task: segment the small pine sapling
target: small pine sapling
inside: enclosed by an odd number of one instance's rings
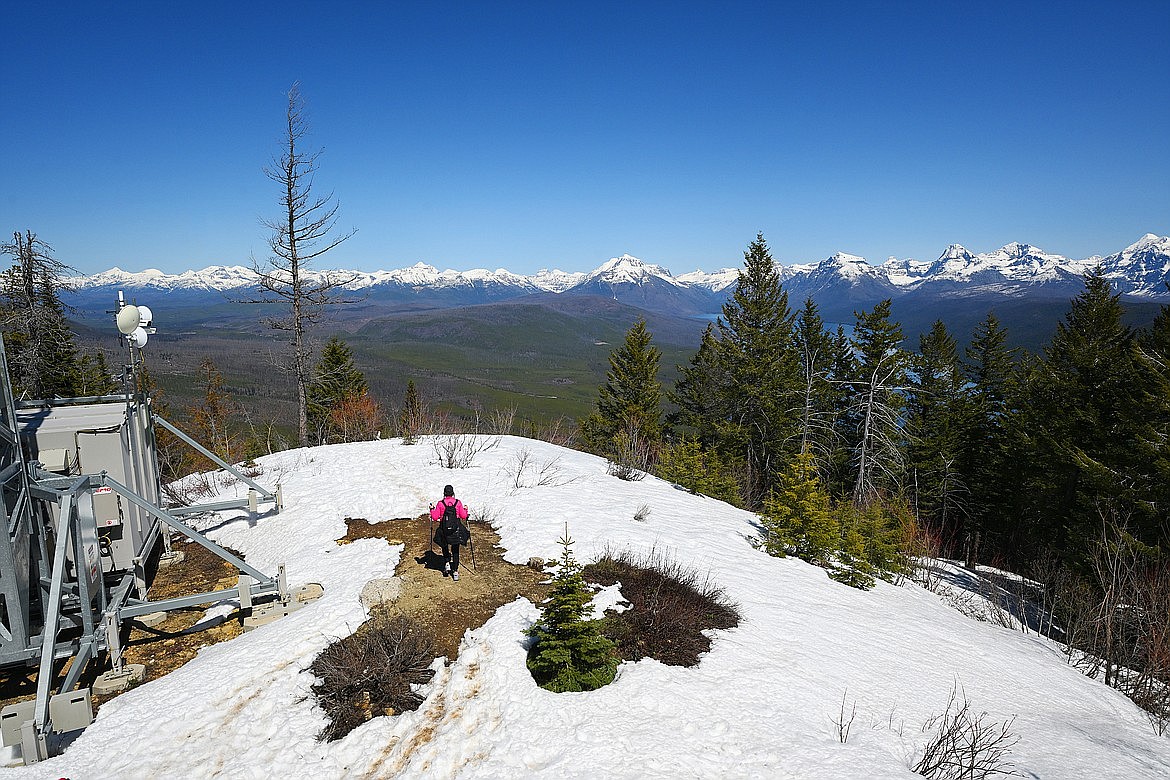
[[[570,549],[573,542],[567,531],[559,542],[564,547],[559,566],[540,618],[526,633],[535,640],[529,650],[527,665],[538,685],[553,692],[585,691],[598,689],[615,678],[618,659],[614,643],[601,634],[599,622],[584,617],[592,596],[581,574],[581,567],[574,558]]]
[[[832,511],[828,495],[822,487],[816,473],[815,460],[810,453],[802,453],[795,458],[781,476],[779,487],[765,502],[764,511],[760,518],[762,532],[758,545],[771,555],[782,557],[790,553],[806,561],[820,565],[828,565],[834,552],[840,546],[840,529]]]

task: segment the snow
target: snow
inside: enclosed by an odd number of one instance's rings
[[[263,483],[283,485],[285,511],[254,520],[234,511],[201,521],[211,537],[241,551],[263,571],[285,562],[291,583],[320,582],[326,595],[296,613],[231,641],[207,648],[181,669],[113,699],[65,754],[33,766],[0,770],[0,778],[297,777],[606,777],[914,778],[907,767],[924,745],[923,722],[944,710],[952,688],[960,687],[975,711],[1001,722],[1014,717],[1012,762],[1022,775],[1046,778],[1160,778],[1170,776],[1170,739],[1156,737],[1142,712],[1117,692],[1067,666],[1058,646],[1041,638],[969,619],[918,585],[880,583],[870,592],[849,589],[799,559],[775,559],[751,547],[754,515],[652,478],[629,483],[610,476],[599,458],[527,439],[503,436],[462,471],[439,468],[435,450],[425,439],[411,447],[389,440],[289,451],[261,459]],[[742,610],[740,627],[711,633],[712,647],[696,668],[669,667],[652,660],[622,664],[613,684],[591,693],[554,694],[537,688],[525,667],[524,629],[539,615],[535,605],[520,599],[501,608],[485,625],[466,634],[458,657],[448,666],[439,661],[420,710],[372,720],[334,744],[315,741],[326,720],[309,692],[314,679],[305,669],[332,639],[351,633],[366,617],[357,597],[366,581],[416,563],[402,549],[371,538],[337,546],[349,516],[375,521],[419,515],[449,482],[477,517],[494,519],[509,561],[560,557],[559,539],[567,522],[578,560],[587,561],[606,549],[664,553],[710,577]],[[843,698],[857,709],[847,744],[839,742],[836,724]],[[512,476],[520,462],[540,465],[543,484]],[[611,604],[621,596],[608,588],[601,598]],[[633,517],[646,504],[651,510],[641,523]]]
[[[578,285],[585,279],[586,274],[581,272],[571,273],[558,270],[542,269],[529,279],[537,288],[549,292],[559,293]]]
[[[659,278],[677,286],[678,282],[665,267],[647,263],[626,253],[618,257],[612,258],[597,269],[586,276],[584,281],[599,281],[609,284],[629,283],[639,284],[654,278]]]
[[[933,263],[891,258],[881,265],[871,265],[865,258],[841,252],[817,263],[776,266],[783,281],[811,276],[824,283],[839,278],[855,284],[864,279],[873,279],[907,291],[936,283],[956,283],[993,292],[1003,282],[1014,286],[1053,282],[1077,281],[1084,273],[1100,264],[1121,293],[1154,297],[1165,293],[1164,283],[1170,276],[1170,237],[1148,233],[1122,251],[1104,258],[1095,256],[1078,260],[1048,253],[1027,244],[1013,242],[992,252],[973,254],[958,243],[949,245]],[[611,259],[589,273],[542,270],[528,277],[504,269],[440,270],[422,261],[406,269],[368,272],[334,271],[330,273],[353,276],[350,288],[361,289],[389,283],[417,288],[460,288],[478,286],[501,286],[527,291],[564,292],[589,280],[610,284],[641,284],[657,279],[679,286],[705,288],[717,294],[737,283],[739,268],[726,268],[710,273],[700,270],[675,276],[667,269],[626,254]],[[115,286],[164,290],[234,290],[255,285],[255,272],[242,266],[213,266],[200,270],[170,275],[151,268],[138,274],[115,268],[89,277],[71,277],[64,281],[76,288]],[[310,279],[320,280],[325,271],[308,273]]]

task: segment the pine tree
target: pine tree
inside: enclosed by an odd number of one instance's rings
[[[528,653],[527,666],[540,687],[556,692],[595,690],[611,682],[615,676],[618,660],[615,644],[600,633],[598,621],[584,619],[592,597],[581,575],[581,568],[571,553],[572,541],[566,528],[565,536],[559,539],[563,552],[540,618],[527,632],[534,641]]]
[[[829,461],[837,445],[837,418],[843,400],[839,384],[834,382],[833,367],[839,350],[834,338],[826,329],[815,302],[809,297],[795,319],[795,339],[800,358],[801,391],[800,436],[800,453],[813,452],[819,461]]]
[[[1140,341],[1141,364],[1149,380],[1150,407],[1148,411],[1149,432],[1155,442],[1161,444],[1152,447],[1153,458],[1149,470],[1151,500],[1163,516],[1170,514],[1170,447],[1166,446],[1170,439],[1170,306],[1164,304],[1148,331],[1142,334]],[[1170,548],[1168,533],[1164,530],[1159,544]]]
[[[1014,438],[1015,398],[1018,394],[1019,378],[1015,351],[1007,347],[1007,332],[992,312],[975,329],[963,366],[965,376],[970,383],[966,438],[968,443],[960,456],[959,471],[969,490],[963,543],[967,565],[973,566],[986,536],[993,536],[986,541],[995,547],[1003,546],[1010,531],[1008,519],[1016,514],[1008,509],[1021,492],[1018,468],[1014,468],[1012,452],[1018,453],[1022,448],[1010,445]]]
[[[837,566],[829,577],[856,588],[869,589],[875,584],[874,577],[890,580],[908,570],[907,561],[900,548],[906,534],[904,526],[912,524],[910,509],[897,500],[891,502],[871,501],[861,507],[848,503],[837,506],[837,517],[841,532],[841,548],[837,557]]]
[[[790,553],[806,561],[820,565],[829,565],[834,552],[840,548],[841,538],[839,526],[830,505],[830,500],[817,475],[816,462],[812,454],[807,452],[796,455],[782,474],[776,489],[765,502],[760,520],[762,532],[759,544],[769,554],[782,557]]]
[[[739,501],[739,486],[732,469],[725,464],[716,451],[704,449],[698,439],[683,435],[679,440],[663,447],[654,472],[659,478],[677,484],[690,491],[738,505]]]
[[[299,445],[309,445],[308,388],[312,381],[311,332],[328,306],[344,303],[342,292],[355,276],[326,270],[310,274],[311,263],[354,235],[355,229],[343,234],[334,234],[338,208],[331,195],[319,197],[312,193],[320,152],[305,152],[303,142],[308,132],[305,103],[295,82],[287,94],[284,142],[282,152],[264,172],[279,188],[280,216],[262,222],[272,231],[268,242],[271,253],[265,266],[254,260],[260,295],[250,303],[280,305],[287,313],[268,322],[271,328],[286,333],[291,351],[289,368],[293,376],[297,394],[297,428]]]
[[[966,514],[969,491],[960,467],[960,458],[969,448],[967,444],[969,405],[965,389],[966,381],[961,371],[957,345],[942,321],[937,320],[929,333],[920,335],[919,353],[910,360],[916,379],[907,404],[908,455],[914,478],[915,495],[919,510],[936,519],[944,529],[949,529]]]
[[[33,399],[77,395],[78,366],[73,334],[66,319],[65,308],[59,297],[62,274],[69,268],[53,256],[52,248],[30,231],[13,233],[13,242],[0,245],[0,254],[12,255],[14,263],[0,278],[0,321],[3,325],[10,376],[16,398]]]
[[[368,393],[368,384],[362,372],[356,367],[352,350],[338,336],[333,336],[323,349],[321,358],[315,369],[312,382],[307,387],[309,432],[319,444],[334,443],[344,440],[333,419],[333,412],[344,404],[352,406]]]
[[[417,436],[421,433],[424,420],[424,412],[416,386],[412,378],[407,382],[403,405],[399,415],[398,425],[399,433],[402,439],[402,443],[407,445],[414,444]]]
[[[582,431],[587,443],[598,453],[619,461],[620,445],[624,437],[628,448],[654,448],[661,439],[663,431],[661,404],[662,390],[658,375],[661,352],[651,344],[651,335],[641,318],[627,331],[623,345],[612,352],[605,385],[600,386],[596,412],[582,422]]]
[[[778,472],[798,445],[800,412],[800,367],[793,335],[793,319],[779,275],[762,234],[758,234],[744,254],[745,266],[739,273],[736,290],[722,309],[722,316],[717,322],[719,365],[723,379],[719,410],[722,414],[720,432],[721,449],[744,461],[748,469],[747,500],[751,506],[759,506],[775,482]]]
[[[900,324],[891,320],[891,300],[887,299],[875,305],[871,311],[857,313],[852,341],[855,361],[849,410],[853,429],[855,477],[853,491],[853,503],[859,507],[875,498],[881,487],[894,485],[901,477],[904,463],[901,418],[907,359],[900,347],[903,337]]]
[[[707,326],[697,351],[686,366],[678,366],[679,377],[669,398],[675,408],[667,417],[668,423],[694,431],[701,446],[706,449],[714,448],[718,441],[718,422],[723,416],[721,405],[724,393],[724,382],[719,363],[719,345],[713,324]]]
[[[100,396],[113,393],[117,391],[118,386],[107,363],[104,352],[97,350],[92,354],[82,354],[78,360],[75,390],[78,396]]]
[[[1123,323],[1120,299],[1098,269],[1086,275],[1084,291],[1075,299],[1047,350],[1029,387],[1026,425],[1030,433],[1030,478],[1026,492],[1030,505],[1026,517],[1035,518],[1032,528],[1034,544],[1052,543],[1068,557],[1079,558],[1099,528],[1101,507],[1107,504],[1112,512],[1128,516],[1133,534],[1143,542],[1158,543],[1162,514],[1149,502],[1150,466],[1158,457],[1150,424],[1150,377],[1140,362],[1134,333]]]

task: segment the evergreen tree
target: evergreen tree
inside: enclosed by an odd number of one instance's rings
[[[776,489],[765,502],[760,520],[762,531],[759,546],[771,555],[782,557],[790,553],[806,561],[823,566],[831,564],[833,553],[841,547],[840,529],[830,505],[829,497],[818,478],[815,460],[811,452],[797,454],[782,474]]]
[[[1141,336],[1141,364],[1149,378],[1150,385],[1149,432],[1155,445],[1152,449],[1155,457],[1150,465],[1149,475],[1152,480],[1150,495],[1156,511],[1164,517],[1170,516],[1170,449],[1167,445],[1170,441],[1170,307],[1164,304],[1148,331]],[[1170,547],[1168,536],[1169,532],[1163,530],[1162,545]]]
[[[960,467],[962,454],[969,449],[966,440],[970,407],[965,391],[966,381],[960,366],[957,344],[942,321],[937,320],[929,333],[920,336],[918,353],[911,361],[916,379],[907,404],[907,423],[909,464],[913,471],[916,501],[919,510],[937,519],[947,531],[966,513],[969,491]]]
[[[572,540],[567,531],[559,542],[564,550],[540,618],[526,633],[535,640],[528,653],[527,666],[540,687],[556,692],[595,690],[611,682],[615,676],[618,659],[615,644],[600,633],[598,621],[585,619],[585,615],[592,597],[581,575],[581,568],[571,553]]]
[[[722,316],[717,322],[722,389],[719,409],[722,413],[720,433],[721,448],[745,462],[748,470],[746,496],[750,506],[759,506],[775,482],[777,474],[799,443],[800,399],[800,360],[793,337],[793,318],[789,310],[787,294],[782,288],[779,275],[762,234],[758,234],[744,254],[745,266],[739,273],[736,290],[722,309]]]
[[[652,448],[660,441],[663,431],[661,407],[662,390],[658,375],[661,352],[651,344],[651,335],[644,320],[640,319],[627,331],[623,345],[612,352],[609,359],[610,365],[605,384],[600,387],[596,412],[582,422],[582,432],[587,443],[595,451],[612,459],[617,457],[619,448],[615,446],[623,436],[627,439],[627,446],[637,449],[644,445]]]
[[[413,379],[409,379],[407,385],[403,405],[399,417],[399,433],[404,444],[414,444],[423,427],[423,409],[417,389]]]
[[[704,449],[698,439],[683,435],[679,440],[663,447],[654,473],[662,479],[677,484],[690,491],[738,505],[739,501],[739,486],[732,469],[724,463],[716,451]]]
[[[343,440],[333,417],[334,411],[344,404],[352,406],[368,393],[368,384],[362,372],[356,367],[352,350],[338,336],[333,336],[326,345],[307,390],[309,431],[319,444],[334,443]]]
[[[320,321],[327,307],[352,301],[342,297],[345,288],[355,276],[328,270],[310,273],[312,263],[352,236],[355,229],[341,235],[334,232],[338,209],[332,194],[320,197],[312,193],[320,151],[307,152],[303,143],[308,132],[305,102],[300,93],[298,84],[294,83],[287,94],[285,130],[281,153],[263,173],[278,186],[280,210],[277,217],[264,220],[263,224],[272,231],[268,242],[271,253],[265,266],[253,261],[260,294],[252,303],[279,305],[287,314],[268,321],[271,328],[286,333],[291,351],[289,366],[296,385],[298,442],[302,447],[310,444],[308,389],[313,379],[312,365],[311,332]]]
[[[904,463],[902,434],[900,422],[904,403],[906,356],[900,347],[903,337],[900,324],[891,320],[891,300],[887,299],[874,306],[873,311],[857,313],[852,341],[854,361],[849,412],[853,430],[855,479],[853,489],[853,503],[859,507],[876,497],[880,488],[894,486],[901,477]]]
[[[77,395],[78,366],[73,334],[66,319],[64,306],[59,297],[61,277],[68,267],[53,257],[52,248],[30,231],[13,233],[13,242],[0,245],[0,253],[11,255],[15,262],[0,278],[0,321],[3,327],[11,381],[15,398],[32,399]]]
[[[1081,557],[1100,526],[1102,506],[1129,517],[1132,531],[1144,543],[1158,543],[1163,534],[1159,526],[1165,518],[1150,502],[1150,466],[1160,458],[1150,425],[1150,376],[1139,359],[1134,334],[1123,322],[1119,297],[1098,269],[1086,275],[1084,291],[1074,300],[1044,356],[1029,387],[1026,425],[1031,435],[1027,517],[1036,519],[1031,528],[1035,544],[1051,542],[1068,557]]]
[[[969,383],[966,446],[960,455],[959,471],[970,491],[963,540],[968,565],[974,565],[984,537],[992,535],[988,541],[995,548],[1003,547],[1011,530],[1007,519],[1015,515],[1008,509],[1021,490],[1017,465],[1012,455],[1022,448],[1011,444],[1014,437],[1015,402],[1019,384],[1016,352],[1006,346],[1007,332],[992,312],[976,327],[963,364],[964,373]]]
[[[871,501],[861,507],[848,503],[837,506],[837,517],[841,532],[841,549],[838,555],[837,566],[829,576],[852,587],[867,589],[873,587],[875,576],[890,580],[908,570],[907,558],[901,551],[906,534],[905,527],[913,524],[912,514],[904,504],[896,500],[891,502]]]
[[[100,396],[117,392],[118,386],[107,363],[104,352],[98,350],[91,354],[83,354],[78,361],[75,389],[78,396]]]
[[[675,408],[666,419],[671,425],[687,428],[695,432],[702,447],[708,449],[714,447],[718,441],[719,422],[724,416],[721,405],[723,390],[723,378],[719,363],[719,343],[715,336],[714,325],[708,325],[696,353],[686,366],[678,366],[679,377],[669,398]]]
[[[809,297],[795,319],[795,338],[800,360],[801,391],[800,436],[800,453],[813,452],[818,460],[828,462],[837,444],[837,419],[842,399],[841,386],[833,381],[833,367],[838,358],[838,345],[832,335],[826,329],[815,302]]]

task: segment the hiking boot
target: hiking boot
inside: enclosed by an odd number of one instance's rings
[[[443,570],[444,575],[447,575],[451,573],[451,569],[450,562],[445,562]]]
[[[459,580],[459,574],[457,571],[453,572],[452,572],[451,576],[454,582]]]

